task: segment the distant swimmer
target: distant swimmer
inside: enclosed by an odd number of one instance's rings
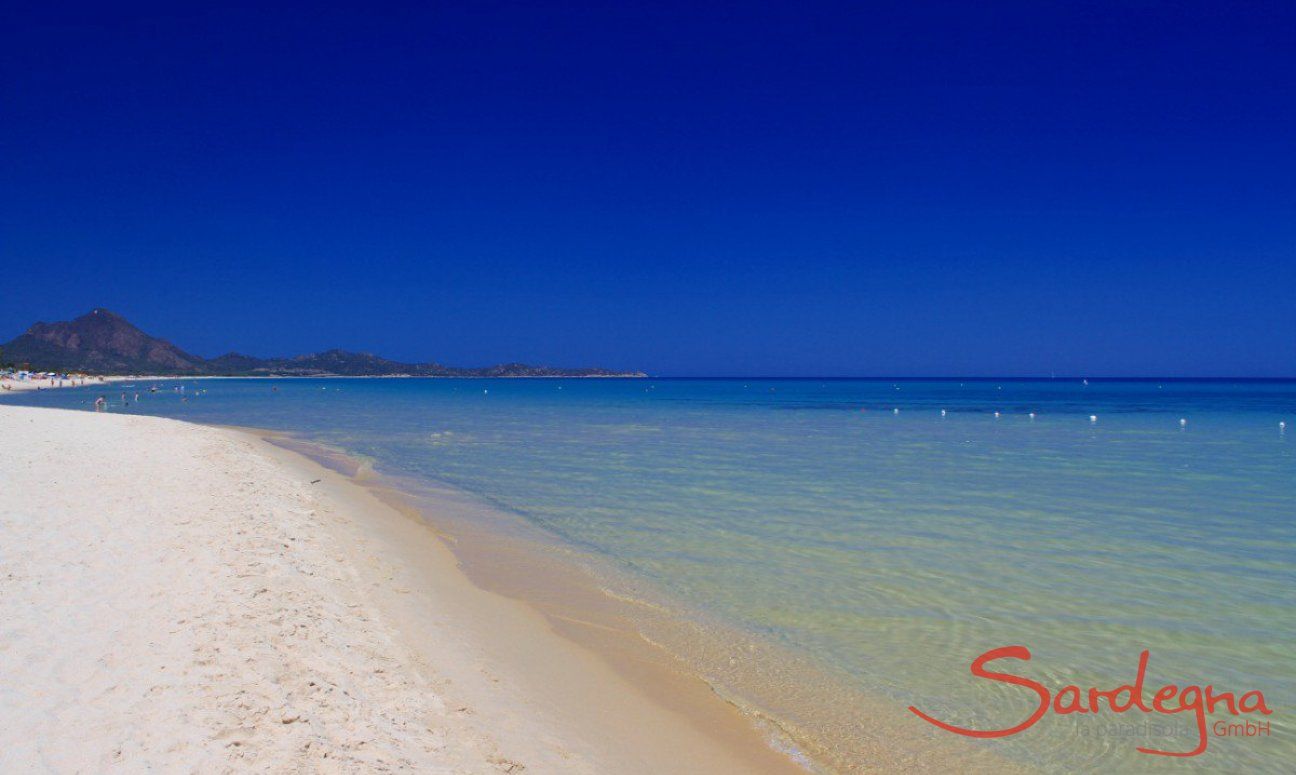
[[[96,398],[94,404],[96,412],[103,412],[106,408],[106,400],[104,396],[100,396]]]

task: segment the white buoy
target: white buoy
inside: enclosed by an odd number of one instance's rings
[[[893,410],[893,414],[897,415],[900,413],[900,409],[898,408],[894,408]]]
[[[997,411],[995,413],[994,411],[994,416],[996,419],[1000,418],[1000,413],[1001,412]]]
[[[1286,425],[1285,421],[1281,421],[1280,420],[1279,425],[1280,430],[1285,430]]]
[[[944,409],[942,409],[941,412],[941,416],[944,417],[947,415],[947,411]]]
[[[1091,423],[1096,423],[1098,418],[1097,419],[1097,415],[1090,415],[1089,419]]]
[[[1181,418],[1179,421],[1179,425],[1184,428],[1187,424],[1186,418]]]
[[[1030,413],[1029,414],[1029,418],[1033,421],[1036,417],[1036,413],[1032,412]]]

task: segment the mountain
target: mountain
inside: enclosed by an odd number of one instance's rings
[[[170,374],[203,373],[205,364],[203,359],[185,352],[169,342],[149,336],[118,315],[104,309],[96,309],[72,321],[51,323],[38,322],[25,333],[0,348],[4,360],[20,364],[29,363],[35,369],[54,371],[81,371],[93,373],[143,373],[154,371]]]
[[[560,376],[575,377],[643,377],[641,372],[619,372],[597,368],[567,369],[512,363],[480,368],[449,367],[434,363],[402,363],[371,354],[336,349],[288,358],[261,358],[233,352],[209,360],[187,353],[169,342],[144,333],[122,317],[105,309],[96,309],[70,322],[36,323],[27,332],[0,347],[0,362],[9,362],[37,371],[73,371],[100,374],[200,375],[215,376],[389,376],[494,377]]]

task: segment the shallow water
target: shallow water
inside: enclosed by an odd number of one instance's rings
[[[1005,755],[1047,770],[1210,768],[1285,771],[1296,754],[1290,711],[1296,695],[1296,454],[1296,382],[1255,382],[671,380],[329,380],[187,380],[185,393],[129,388],[48,391],[11,398],[10,402],[86,408],[97,394],[113,398],[114,410],[287,431],[370,458],[381,472],[454,485],[616,568],[610,592],[692,611],[751,641],[734,653],[769,649],[823,667],[824,686],[805,685],[805,673],[762,662],[758,681],[714,658],[704,668],[709,678],[771,711],[793,715],[796,726],[845,734],[860,720],[840,704],[841,688],[894,700],[895,724],[921,724],[904,709],[911,702],[937,718],[975,728],[1011,726],[1031,712],[1032,693],[968,676],[969,661],[991,647],[1028,645],[1034,660],[1004,669],[1037,678],[1054,690],[1066,683],[1110,689],[1133,680],[1140,650],[1150,649],[1149,692],[1167,682],[1263,691],[1273,713],[1269,737],[1210,739],[1206,754],[1186,761],[1136,753],[1137,744],[1186,751],[1197,743],[1190,716],[1048,716],[1026,733],[989,744]],[[687,637],[669,646],[687,653]]]

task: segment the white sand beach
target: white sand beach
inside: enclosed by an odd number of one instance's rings
[[[18,379],[7,376],[0,376],[0,397],[7,393],[19,393],[32,391],[76,387],[98,384],[108,388],[115,383],[160,379],[164,378],[145,376],[77,376],[65,378],[40,378]]]
[[[346,478],[246,433],[165,419],[0,406],[0,772],[204,771],[347,772],[717,772],[794,771],[790,761],[768,748],[738,714],[681,678],[682,692],[696,691],[703,709],[681,712],[648,696],[607,664],[553,631],[543,618],[520,603],[474,587],[433,533]]]

